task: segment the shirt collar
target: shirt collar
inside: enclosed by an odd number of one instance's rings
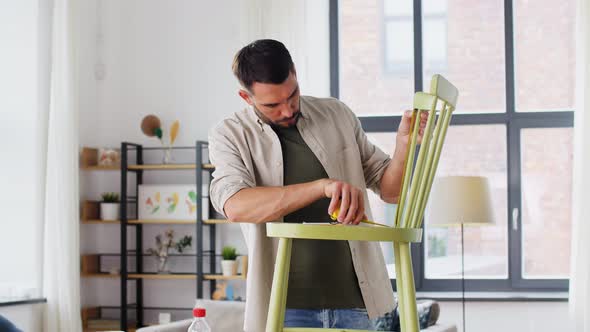
[[[263,120],[257,113],[252,105],[247,105],[247,112],[258,125],[261,132],[265,132],[264,131],[265,126],[270,128],[270,125]],[[307,115],[306,104],[304,100],[303,96],[300,96],[300,112],[301,114],[299,120],[296,125],[299,128],[301,128],[302,123],[310,118]]]

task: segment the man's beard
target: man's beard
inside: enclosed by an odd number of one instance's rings
[[[288,128],[296,126],[297,122],[301,115],[301,114],[300,110],[297,110],[292,116],[288,118],[284,118],[277,121],[272,121],[265,116],[260,110],[258,110],[256,106],[252,106],[256,114],[266,123],[272,126],[284,128]],[[293,120],[293,124],[289,123],[290,122],[292,122]]]

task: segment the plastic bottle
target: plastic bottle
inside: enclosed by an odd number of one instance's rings
[[[194,308],[193,311],[193,316],[194,318],[187,332],[211,332],[211,330],[205,319],[206,311],[204,308]]]

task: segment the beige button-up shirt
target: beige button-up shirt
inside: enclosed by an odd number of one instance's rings
[[[345,104],[336,99],[301,96],[300,108],[302,115],[296,125],[303,139],[322,164],[330,178],[347,182],[361,189],[367,202],[367,188],[379,193],[380,178],[392,159],[370,142],[361,127],[360,121]],[[250,107],[225,119],[211,130],[209,136],[210,161],[216,166],[210,188],[210,198],[215,209],[224,215],[224,203],[241,189],[259,186],[283,186],[283,163],[281,145],[278,137],[269,125],[263,122]],[[245,332],[260,332],[265,330],[278,240],[266,237],[266,228],[264,224],[241,223],[241,227],[248,247],[249,265],[246,294],[246,307],[244,327]],[[376,318],[395,309],[394,296],[379,242],[349,241],[354,266],[363,298],[370,318]],[[371,218],[370,207],[366,204],[366,215]]]

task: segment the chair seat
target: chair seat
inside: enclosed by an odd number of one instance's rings
[[[340,240],[374,241],[383,242],[420,242],[422,238],[422,229],[408,228],[392,228],[377,226],[350,225],[311,224],[287,223],[275,222],[266,224],[267,236],[280,238],[303,239]]]
[[[330,328],[300,328],[296,327],[294,328],[285,328],[281,331],[284,332],[335,332],[373,332],[369,330],[344,329],[340,329],[340,328],[336,329]]]

